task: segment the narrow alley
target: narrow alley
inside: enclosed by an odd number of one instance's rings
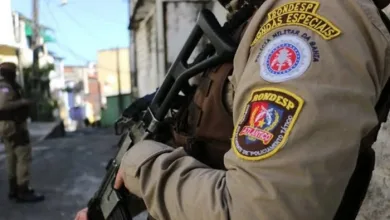
[[[73,219],[77,210],[86,206],[88,201],[97,188],[105,172],[105,168],[106,164],[116,151],[115,145],[117,141],[118,137],[113,134],[113,129],[91,129],[89,128],[69,134],[64,138],[51,139],[36,143],[33,147],[32,185],[36,190],[45,194],[46,199],[43,203],[29,204],[20,204],[8,201],[7,195],[8,190],[5,167],[5,156],[4,152],[0,153],[0,173],[5,174],[0,176],[0,211],[2,214],[0,219],[9,220],[47,220],[51,219],[60,220],[65,220]]]

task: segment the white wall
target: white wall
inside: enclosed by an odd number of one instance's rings
[[[226,11],[217,1],[211,2],[197,1],[199,2],[165,2],[164,19],[165,33],[163,33],[166,48],[165,52],[167,64],[166,68],[169,68],[170,65],[176,58],[183,46],[194,26],[199,12],[203,8],[208,7],[215,13],[217,18],[222,25],[226,18]],[[136,61],[138,80],[138,90],[140,96],[143,96],[154,91],[160,85],[159,83],[164,77],[166,70],[159,70],[158,65],[158,56],[162,56],[157,50],[157,35],[156,31],[157,19],[155,12],[155,7],[151,7],[149,13],[144,20],[140,22],[135,34],[136,46]],[[190,59],[190,63],[199,50],[202,47],[198,47]],[[204,41],[200,44],[204,45]]]
[[[212,1],[208,7],[214,14],[221,25],[222,26],[226,21],[226,17],[228,12],[227,11],[218,1],[214,0],[215,1]]]
[[[136,31],[136,50],[137,60],[138,88],[138,92],[139,96],[143,96],[150,93],[155,91],[158,86],[157,60],[156,33],[156,22],[154,14],[154,8],[152,8],[149,15],[146,19],[140,22],[138,29]]]
[[[5,45],[13,47],[17,47],[17,45],[15,39],[13,24],[12,10],[11,7],[11,0],[0,0],[0,28],[1,32],[0,37],[0,45]]]
[[[203,2],[166,2],[165,19],[165,31],[167,62],[169,64],[173,63],[188,37],[194,26],[196,22],[197,17],[200,10],[205,7]],[[197,53],[198,49],[194,52]],[[194,56],[190,57],[194,59]]]
[[[26,35],[25,28],[25,21],[19,19],[19,15],[16,12],[12,15],[15,22],[15,35],[16,43],[19,49],[20,53],[20,61],[24,67],[28,67],[32,65],[33,59],[33,53],[32,49],[29,48]],[[43,45],[44,49],[39,55],[40,56],[39,61],[39,67],[43,67],[49,64],[54,64],[55,60],[52,56],[48,54],[48,49],[47,51],[46,45]],[[41,44],[43,44],[43,39],[42,37],[38,40],[40,40]],[[3,31],[0,35],[0,37],[3,33]],[[0,2],[2,1],[4,0],[0,0]]]
[[[60,61],[55,64],[55,70],[54,70],[49,74],[50,84],[50,89],[52,90],[61,89],[65,87],[64,67],[64,65],[62,61]]]

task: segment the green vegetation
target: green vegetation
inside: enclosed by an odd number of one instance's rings
[[[58,107],[58,103],[56,99],[52,99],[50,92],[50,84],[49,75],[51,71],[55,69],[54,65],[51,64],[39,69],[37,76],[33,76],[32,71],[32,66],[23,69],[24,79],[25,85],[24,92],[24,96],[29,99],[33,100],[35,103],[30,109],[30,116],[33,121],[54,121],[53,111]]]

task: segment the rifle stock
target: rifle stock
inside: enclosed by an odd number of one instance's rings
[[[120,147],[114,159],[109,162],[106,174],[98,190],[88,204],[88,220],[103,220],[110,219],[114,220],[123,219],[130,219],[146,209],[141,199],[130,194],[124,187],[119,190],[115,190],[113,186],[120,164],[120,162],[126,151],[130,149],[137,142],[147,139],[156,139],[159,132],[164,129],[163,124],[168,111],[172,108],[172,104],[178,97],[180,92],[184,93],[189,86],[188,81],[190,78],[208,69],[233,59],[237,46],[235,42],[231,39],[229,34],[224,31],[211,11],[203,9],[199,14],[196,24],[186,42],[175,61],[168,71],[165,79],[142,118],[128,129],[126,133],[122,135],[120,142]],[[188,64],[188,59],[203,36],[207,37],[214,48],[214,54],[206,59],[201,60],[196,63]]]

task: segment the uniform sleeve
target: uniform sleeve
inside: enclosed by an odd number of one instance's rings
[[[232,80],[235,90],[233,110],[235,129],[232,135],[232,149],[225,154],[224,161],[227,171],[212,169],[189,156],[181,148],[174,149],[161,143],[146,141],[137,144],[122,158],[126,176],[125,181],[131,191],[143,198],[152,216],[160,220],[176,219],[197,220],[237,219],[244,220],[262,219],[266,220],[283,219],[321,219],[328,220],[333,218],[356,163],[360,139],[377,123],[374,106],[386,78],[383,72],[387,43],[380,32],[371,24],[356,3],[332,0],[322,1],[308,1],[303,5],[298,1],[267,1],[253,18],[237,52]],[[358,22],[354,17],[361,17]]]

